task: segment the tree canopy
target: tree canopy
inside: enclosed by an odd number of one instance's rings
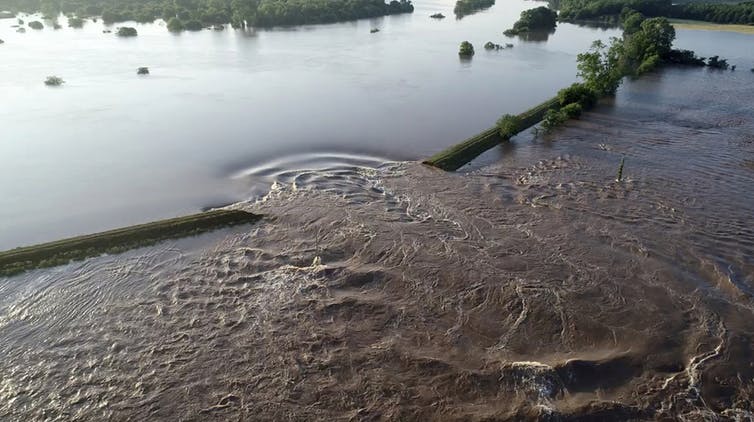
[[[505,31],[505,35],[511,36],[518,35],[534,31],[551,31],[557,26],[557,12],[544,6],[522,11],[519,19],[512,28]]]
[[[495,4],[495,0],[458,0],[455,5],[454,12],[457,18],[461,18],[464,16],[469,15],[481,10],[487,9]]]
[[[40,12],[49,17],[57,16],[60,12],[81,18],[101,16],[106,23],[115,23],[128,21],[151,22],[161,18],[168,21],[172,18],[178,18],[186,28],[189,22],[198,21],[202,27],[230,23],[235,27],[253,26],[262,27],[319,23],[326,23],[412,12],[414,8],[410,0],[392,0],[387,3],[383,0],[0,0],[0,10],[7,9],[17,12]]]
[[[459,50],[459,56],[466,58],[469,58],[475,54],[474,48],[472,44],[471,43],[467,41],[463,41],[460,45]]]
[[[117,32],[116,35],[120,37],[134,37],[138,35],[137,31],[135,28],[131,27],[120,27]]]

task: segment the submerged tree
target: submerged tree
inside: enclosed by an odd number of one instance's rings
[[[31,29],[40,30],[44,28],[44,26],[41,22],[37,21],[32,21],[31,23],[30,21],[28,25]]]

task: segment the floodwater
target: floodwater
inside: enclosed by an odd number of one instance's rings
[[[754,89],[749,72],[670,69],[625,84],[616,98],[552,134],[538,137],[529,132],[479,158],[462,172],[447,173],[412,162],[387,162],[375,167],[339,165],[324,169],[279,171],[269,194],[234,206],[267,215],[259,224],[0,280],[0,420],[404,420],[408,421],[573,420],[751,420],[754,416],[754,134]],[[622,182],[615,181],[620,158],[626,158]]]
[[[575,57],[596,39],[612,37],[618,33],[561,24],[547,42],[527,43],[501,35],[533,3],[523,0],[506,1],[486,11],[455,21],[452,12],[454,1],[418,2],[415,13],[372,20],[251,32],[225,30],[170,34],[163,25],[136,25],[139,36],[128,40],[102,33],[102,23],[87,22],[83,29],[70,29],[61,17],[62,30],[14,32],[15,19],[0,21],[0,114],[0,250],[184,214],[262,194],[269,186],[269,172],[344,164],[373,166],[388,160],[419,160],[490,126],[504,113],[517,113],[549,97],[576,79]],[[471,40],[478,52],[471,62],[461,62],[456,52],[461,41]],[[513,49],[487,53],[482,46],[487,41],[515,44]],[[47,88],[42,81],[49,75],[58,75],[67,82],[62,88]],[[152,75],[138,78],[137,67],[148,66]],[[428,17],[439,11],[449,17],[439,22]]]
[[[524,44],[493,54],[480,50],[470,63],[459,62],[454,52],[461,37],[479,46],[532,3],[511,3],[461,20],[425,21],[430,12],[450,13],[452,4],[418,5],[416,14],[362,22],[251,33],[223,32],[171,35],[156,27],[140,26],[137,40],[106,37],[94,24],[80,31],[0,33],[2,104],[0,242],[5,247],[176,214],[223,202],[266,215],[259,223],[0,280],[0,420],[408,420],[488,421],[493,420],[752,420],[754,409],[754,87],[752,37],[740,34],[679,31],[678,46],[730,58],[738,72],[672,68],[624,84],[616,97],[548,136],[527,132],[451,174],[405,160],[422,157],[488,125],[499,115],[533,105],[574,80],[574,56],[596,38],[612,34],[563,25],[544,43]],[[51,72],[69,81],[62,89],[48,89],[40,83]],[[151,66],[149,78],[135,78],[136,66]],[[622,157],[625,161],[622,181],[615,180]]]

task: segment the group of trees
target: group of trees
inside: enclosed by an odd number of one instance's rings
[[[695,3],[674,5],[669,16],[675,18],[707,21],[711,22],[729,24],[750,24],[754,23],[754,2],[750,1],[745,3],[729,4]]]
[[[504,34],[508,36],[513,36],[536,31],[550,31],[554,30],[557,24],[558,13],[545,6],[541,6],[536,8],[531,9],[521,12],[520,19],[514,24],[513,28],[504,31]]]
[[[312,23],[324,23],[375,17],[396,14],[413,12],[414,8],[410,0],[392,0],[389,4],[381,0],[261,0],[254,14],[246,16],[244,20],[254,26],[292,25]],[[241,23],[236,19],[236,24]]]
[[[616,24],[623,9],[636,11],[646,16],[669,16],[672,6],[672,0],[559,0],[559,19],[564,22],[585,21],[611,21]]]
[[[459,50],[459,56],[462,58],[471,58],[475,53],[474,47],[471,43],[467,41],[463,41],[460,45]]]
[[[706,21],[718,23],[749,24],[754,23],[754,1],[739,3],[680,3],[674,4],[672,0],[557,0],[553,3],[560,9],[559,20],[567,22],[590,21],[604,22],[616,24],[620,21],[619,17],[624,10],[630,9],[649,17],[665,17]]]
[[[132,27],[121,27],[117,29],[116,35],[120,37],[134,37],[138,35],[138,33],[136,29]]]
[[[454,12],[457,18],[461,18],[464,16],[469,15],[475,13],[480,10],[487,9],[495,4],[495,0],[457,0],[454,8]]]
[[[161,18],[167,21],[176,19],[172,26],[174,30],[190,29],[205,26],[231,23],[235,27],[255,26],[260,27],[333,22],[413,12],[414,8],[410,0],[393,0],[386,4],[384,0],[0,0],[0,10],[7,9],[16,12],[42,12],[46,17],[53,18],[61,12],[79,18],[94,17],[101,16],[106,23],[113,23],[129,21],[148,22]]]

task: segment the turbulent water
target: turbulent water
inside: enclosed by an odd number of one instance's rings
[[[268,177],[275,183],[267,196],[235,206],[267,215],[259,224],[0,281],[0,420],[622,420],[751,420],[754,406],[754,225],[754,116],[752,84],[738,84],[750,75],[675,69],[630,83],[615,100],[548,136],[522,135],[509,145],[484,156],[464,172],[446,173],[411,162],[275,172],[274,166],[237,177]],[[660,88],[663,77],[698,89],[693,92]],[[626,157],[623,182],[615,179],[621,157]]]

